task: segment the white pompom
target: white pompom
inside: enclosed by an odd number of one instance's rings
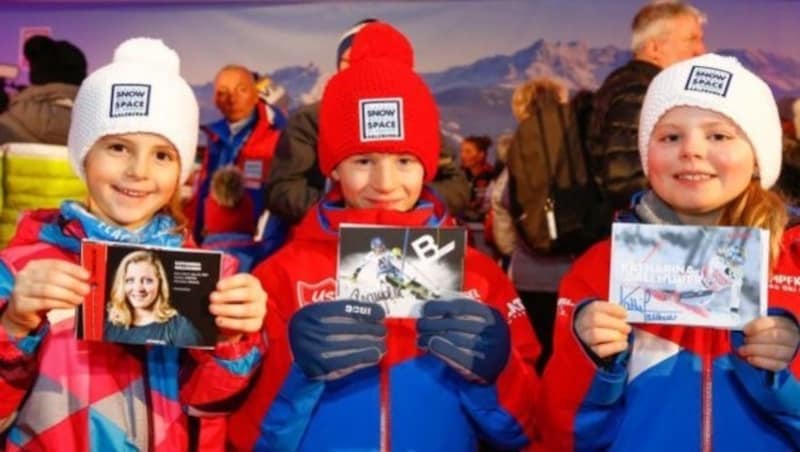
[[[180,60],[178,54],[172,49],[168,47],[159,39],[145,38],[141,37],[127,40],[119,45],[115,50],[113,60],[115,62],[127,62],[151,65],[160,70],[176,74],[180,74]]]

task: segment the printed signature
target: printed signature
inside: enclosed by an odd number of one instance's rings
[[[638,286],[634,286],[627,291],[625,285],[621,288],[620,305],[630,312],[638,312],[645,314],[647,311],[646,307],[651,298],[649,293]]]

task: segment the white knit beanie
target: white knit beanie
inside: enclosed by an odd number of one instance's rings
[[[642,107],[638,133],[639,152],[643,169],[647,175],[647,153],[651,134],[658,120],[671,108],[679,106],[693,106],[715,111],[728,117],[741,128],[752,145],[758,165],[761,186],[766,189],[774,185],[780,173],[782,152],[782,132],[777,105],[770,88],[764,81],[740,64],[736,58],[709,53],[671,65],[660,72],[649,85]]]
[[[95,142],[104,136],[131,133],[152,133],[165,137],[179,152],[181,168],[180,183],[185,182],[194,164],[198,136],[199,110],[197,101],[190,86],[180,75],[180,59],[176,52],[157,39],[143,38],[132,38],[120,44],[115,51],[112,62],[89,75],[81,85],[74,103],[68,139],[69,158],[74,171],[85,181],[84,158]]]

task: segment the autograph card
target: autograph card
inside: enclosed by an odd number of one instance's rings
[[[629,224],[615,223],[612,229],[612,243],[609,300],[626,308],[629,322],[702,326],[729,329],[740,329],[750,320],[766,314],[767,307],[769,231],[755,228]]]
[[[466,238],[464,228],[436,228],[386,227],[344,225],[340,228],[339,257],[337,289],[338,297],[382,304],[388,317],[420,317],[422,304],[427,300],[457,296],[462,291],[464,257]]]

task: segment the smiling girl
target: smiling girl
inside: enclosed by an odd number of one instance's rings
[[[194,161],[198,126],[198,105],[189,85],[179,75],[179,57],[159,40],[139,38],[126,41],[117,48],[112,62],[91,74],[81,86],[74,105],[68,144],[70,161],[75,172],[86,182],[89,195],[86,204],[68,200],[57,210],[40,210],[25,214],[9,247],[0,253],[0,432],[5,438],[5,450],[74,450],[181,451],[189,448],[185,402],[199,408],[234,395],[242,388],[261,358],[258,336],[251,334],[260,328],[266,308],[266,296],[257,280],[247,273],[220,279],[211,297],[210,309],[221,332],[215,351],[182,356],[176,348],[128,346],[103,342],[85,342],[74,339],[74,312],[90,291],[88,271],[79,265],[81,239],[174,247],[191,246],[181,214],[178,188],[187,178]],[[207,385],[211,378],[220,385]]]
[[[610,244],[608,240],[594,246],[577,261],[561,283],[554,354],[545,372],[542,397],[544,450],[666,451],[671,450],[797,450],[800,446],[800,384],[798,380],[796,352],[800,341],[797,319],[798,296],[785,285],[769,285],[769,314],[746,323],[742,331],[680,326],[626,323],[626,310],[618,304],[607,303]],[[773,274],[797,274],[798,248],[798,230],[783,232],[787,223],[787,208],[779,197],[770,191],[781,169],[781,129],[776,105],[769,87],[734,58],[708,54],[673,65],[661,72],[649,86],[643,105],[639,130],[639,152],[652,189],[634,197],[632,212],[623,213],[617,221],[663,224],[746,226],[770,231],[770,266]]]

